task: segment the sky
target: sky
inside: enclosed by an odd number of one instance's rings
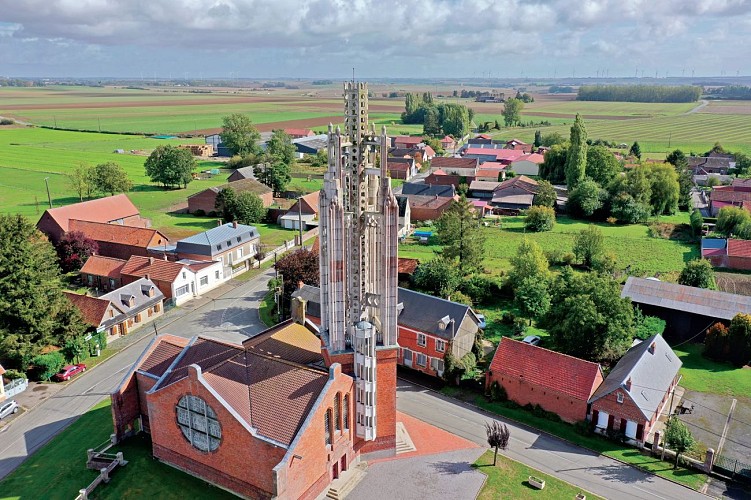
[[[751,74],[751,0],[206,0],[0,0],[0,76],[183,78],[348,78],[354,66],[358,78],[467,78],[677,76],[731,76]]]

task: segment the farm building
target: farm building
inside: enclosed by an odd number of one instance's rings
[[[98,253],[103,256],[126,260],[133,255],[138,255],[146,257],[156,255],[163,255],[169,243],[169,239],[163,234],[155,229],[140,227],[135,227],[116,224],[70,219],[69,224],[69,231],[81,231],[85,236],[95,241],[98,246]]]
[[[679,342],[691,339],[697,342],[703,340],[703,332],[716,322],[728,323],[738,313],[751,314],[751,297],[712,290],[686,286],[649,279],[629,277],[620,296],[630,298],[634,304],[639,306],[644,314],[657,316],[666,321],[665,338],[673,342]]]
[[[437,220],[456,198],[418,195],[406,195],[409,201],[411,219],[415,221]]]
[[[285,128],[284,131],[291,139],[298,139],[310,137],[316,135],[315,132],[309,129],[293,128]]]
[[[242,167],[235,170],[227,179],[228,183],[241,180],[248,179],[255,179],[254,168],[252,165],[247,167]]]
[[[328,134],[321,134],[319,135],[315,135],[292,140],[293,145],[295,146],[298,158],[302,158],[305,155],[314,155],[319,151],[326,150],[328,143]]]
[[[388,170],[392,179],[399,179],[408,180],[417,174],[417,166],[414,158],[404,158],[390,157],[387,162]]]
[[[232,151],[228,147],[223,144],[220,134],[212,134],[205,137],[205,144],[212,146],[215,155],[223,157],[228,157],[232,156]]]
[[[222,209],[217,209],[215,205],[217,196],[221,190],[228,188],[233,189],[236,194],[244,192],[249,192],[258,195],[263,202],[263,207],[270,207],[273,203],[273,193],[271,189],[253,178],[245,178],[245,179],[233,181],[223,185],[211,187],[187,197],[189,213],[203,212],[205,214],[209,214],[213,212],[218,212]]]
[[[433,196],[454,198],[457,194],[453,185],[434,185],[427,183],[406,183],[402,185],[402,195],[414,195]]]
[[[451,175],[467,177],[466,182],[470,182],[475,176],[478,165],[478,160],[473,158],[436,157],[431,162],[430,168],[431,174],[437,174],[439,170],[445,175]],[[431,183],[438,183],[431,181]]]
[[[544,160],[544,155],[537,153],[532,153],[523,155],[512,161],[509,166],[510,170],[514,171],[517,175],[538,176],[539,174],[539,168]]]
[[[304,230],[318,226],[319,200],[320,191],[315,191],[306,195],[300,197],[296,203],[283,215],[279,217],[277,223],[286,229],[300,229],[300,223],[302,222]]]
[[[509,399],[520,405],[539,405],[545,410],[555,413],[567,422],[572,423],[586,420],[588,412],[588,401],[603,381],[603,374],[599,364],[577,358],[505,337],[501,339],[486,376],[486,390],[490,390],[494,382],[504,389]]]

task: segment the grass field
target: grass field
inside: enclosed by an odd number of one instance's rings
[[[493,467],[493,451],[486,451],[472,466],[486,475],[487,479],[477,498],[481,500],[493,500],[505,498],[514,499],[550,499],[573,498],[579,493],[586,493],[586,497],[597,499],[602,498],[542,472],[505,457],[501,451],[498,455],[497,464]],[[537,490],[527,482],[530,475],[545,480],[545,489]]]
[[[605,237],[606,250],[615,254],[619,268],[624,269],[628,266],[632,266],[632,270],[651,275],[658,273],[675,273],[682,269],[685,262],[698,257],[698,246],[676,241],[649,237],[647,225],[635,225],[623,226],[600,223],[596,224],[602,231]],[[487,235],[484,267],[493,274],[510,269],[510,258],[514,255],[519,244],[526,238],[538,243],[544,251],[572,252],[573,243],[575,235],[590,223],[561,216],[552,231],[540,233],[524,233],[523,217],[502,217],[502,228],[488,227],[483,229]],[[400,257],[418,258],[424,261],[432,259],[441,246],[408,243],[399,246]],[[665,220],[673,222],[688,222],[688,217],[685,213],[679,217],[675,217]]]
[[[683,378],[679,384],[684,388],[699,392],[706,392],[739,398],[751,398],[751,370],[738,368],[728,363],[719,363],[706,358],[701,354],[703,350],[703,344],[685,344],[674,349],[683,364],[680,372]]]
[[[108,399],[91,409],[29,458],[17,469],[0,482],[0,498],[11,500],[40,499],[53,500],[68,500],[75,497],[80,489],[86,487],[98,474],[85,468],[87,449],[96,447],[108,440],[112,429],[112,418]],[[98,486],[92,498],[103,499],[126,499],[153,498],[176,499],[186,498],[207,499],[228,499],[237,497],[153,459],[149,440],[142,435],[124,442],[109,452],[122,451],[128,463],[126,467],[114,470],[110,483]]]

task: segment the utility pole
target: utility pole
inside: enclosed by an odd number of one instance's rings
[[[53,208],[52,205],[50,192],[48,182],[49,177],[45,177],[44,182],[45,180],[46,189],[48,198],[49,208],[51,209]]]
[[[282,315],[283,313],[283,307],[284,287],[283,274],[279,273],[278,296],[277,304],[278,316],[280,323],[283,319]]]
[[[302,218],[301,205],[302,201],[302,197],[301,195],[298,199],[298,213],[299,235],[299,244],[301,248],[303,245],[303,237]]]

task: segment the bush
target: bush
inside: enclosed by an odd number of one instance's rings
[[[516,317],[513,322],[513,330],[516,335],[521,335],[525,333],[527,326],[527,319],[520,317]]]
[[[570,252],[567,253],[563,255],[563,265],[569,266],[573,264],[575,262],[576,258],[575,254]]]
[[[483,275],[474,275],[465,278],[459,286],[459,291],[469,297],[474,304],[487,304],[496,299],[501,293],[502,283],[497,279]]]
[[[471,298],[460,291],[457,290],[450,295],[450,300],[453,302],[469,306],[471,307],[474,304]]]
[[[491,386],[490,391],[490,397],[491,401],[504,402],[508,401],[508,397],[507,392],[503,386],[494,381]]]
[[[258,159],[255,155],[251,154],[246,156],[234,155],[227,163],[227,167],[233,169],[237,169],[245,167],[252,166],[256,164]]]
[[[508,311],[504,312],[501,318],[501,322],[506,325],[510,325],[514,324],[516,317],[512,312]]]
[[[193,215],[196,216],[202,217],[206,215],[205,211],[201,209],[200,209],[193,211]]]
[[[525,224],[525,228],[531,231],[540,232],[552,230],[555,224],[555,212],[552,208],[544,206],[533,206],[526,211]]]
[[[26,376],[22,371],[11,369],[9,369],[5,371],[4,377],[9,380],[22,379],[26,378]]]
[[[33,373],[35,380],[48,380],[63,367],[65,363],[65,359],[63,355],[60,351],[55,351],[47,354],[38,355],[33,358],[31,362],[34,367]]]
[[[16,122],[14,120],[6,118],[2,118],[4,119],[0,119],[0,125],[12,125]]]

